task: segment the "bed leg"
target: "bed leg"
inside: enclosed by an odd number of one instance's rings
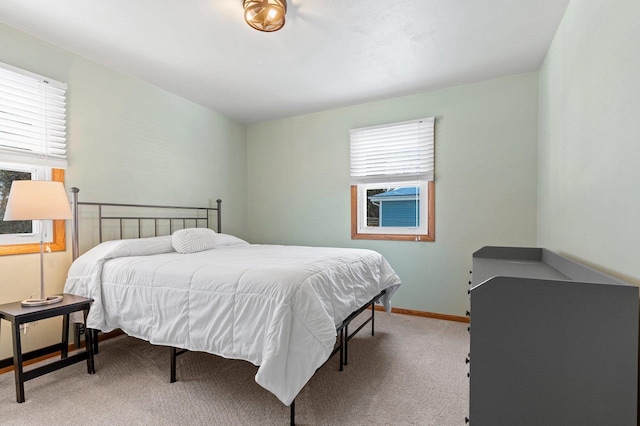
[[[176,363],[177,351],[175,347],[171,347],[170,350],[170,383],[172,383],[176,382]]]
[[[291,426],[295,426],[295,399],[294,399],[291,404],[290,407],[290,424]]]
[[[344,365],[347,365],[348,363],[348,345],[349,337],[348,326],[348,322],[345,326],[344,346]]]
[[[344,347],[345,341],[344,328],[341,328],[340,331],[340,338],[339,336],[340,341],[339,346],[340,344],[340,351],[339,355],[340,359],[339,364],[339,371],[343,371],[344,353]]]
[[[371,322],[372,326],[371,335],[374,336],[375,330],[374,326],[375,316],[375,302],[373,302],[371,306],[372,308],[371,318]]]

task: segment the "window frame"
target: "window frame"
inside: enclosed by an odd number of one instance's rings
[[[435,116],[358,128],[349,130],[351,197],[351,239],[416,241],[435,241]],[[381,230],[373,227],[367,227],[367,208],[362,203],[368,203],[368,199],[364,193],[367,189],[380,189],[415,185],[420,185],[420,228],[388,226]],[[423,221],[424,213],[428,217]]]
[[[0,153],[3,158],[3,163],[23,167],[35,167],[45,172],[37,178],[64,183],[64,170],[67,166],[66,149],[66,118],[67,114],[66,101],[67,84],[5,63],[0,62],[0,81],[4,82],[0,89],[0,93],[12,102],[4,103],[0,111],[6,115],[5,123],[0,123]],[[51,241],[45,241],[48,251],[66,251],[66,229],[64,220],[54,220],[51,225],[47,225],[46,232],[51,227]],[[36,242],[18,243],[0,244],[0,256],[17,254],[36,253],[40,252],[40,241]]]
[[[45,243],[50,251],[66,251],[66,235],[65,220],[54,220],[53,223],[52,241]],[[0,256],[33,253],[40,253],[40,242],[36,243],[14,244],[0,245]],[[64,183],[64,169],[51,168],[51,180]]]
[[[435,242],[435,182],[432,180],[426,182],[427,190],[426,198],[427,202],[427,221],[426,225],[427,233],[425,234],[417,233],[413,234],[405,233],[401,234],[380,232],[370,233],[361,232],[359,228],[359,212],[367,209],[361,209],[359,203],[359,186],[367,186],[366,184],[358,185],[351,185],[351,238],[357,240],[386,240]]]
[[[428,218],[428,209],[427,196],[428,192],[426,180],[417,181],[378,183],[369,183],[357,184],[358,194],[358,233],[412,235],[427,233],[427,223],[425,218]],[[419,187],[419,195],[416,197],[419,202],[419,226],[383,226],[384,219],[383,214],[384,209],[382,204],[378,205],[379,213],[378,217],[379,221],[378,226],[368,226],[369,214],[368,210],[369,204],[369,199],[368,195],[369,191],[374,189],[385,190],[403,188],[408,188],[411,187]]]

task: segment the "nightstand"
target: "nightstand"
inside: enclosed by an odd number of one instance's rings
[[[16,393],[17,402],[21,403],[25,401],[24,382],[75,363],[85,360],[87,361],[87,370],[89,374],[94,374],[95,370],[92,337],[92,332],[85,333],[86,339],[85,350],[68,356],[68,345],[69,317],[72,312],[83,311],[85,323],[90,306],[93,300],[86,298],[64,293],[62,302],[50,305],[31,307],[23,307],[20,302],[16,302],[0,305],[0,318],[9,321],[12,325],[13,347],[13,361],[10,365],[14,365]],[[61,343],[27,353],[22,355],[20,325],[57,316],[63,316],[62,336]],[[24,371],[22,362],[44,355],[49,354],[58,350],[61,352],[60,359],[42,366]]]

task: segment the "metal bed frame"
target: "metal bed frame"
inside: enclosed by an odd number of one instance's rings
[[[159,232],[158,221],[169,221],[169,234],[172,234],[174,221],[181,221],[184,229],[187,220],[195,221],[196,225],[200,221],[206,221],[205,227],[210,228],[210,222],[209,220],[211,211],[216,211],[217,215],[217,232],[221,233],[221,199],[216,199],[217,207],[196,207],[130,204],[112,203],[82,202],[78,201],[78,194],[80,190],[76,187],[71,187],[72,198],[73,222],[72,233],[73,261],[79,256],[79,234],[78,230],[79,218],[79,205],[98,207],[99,233],[99,243],[103,242],[103,224],[105,220],[110,220],[119,221],[120,239],[122,239],[124,232],[124,222],[133,220],[137,222],[138,238],[141,238],[142,221],[154,221],[154,236],[158,236]],[[103,207],[114,207],[144,209],[156,209],[179,210],[190,212],[191,216],[161,216],[107,215],[103,214]],[[201,216],[205,213],[204,217]]]
[[[123,238],[125,221],[133,221],[136,225],[138,238],[141,238],[143,221],[153,221],[154,236],[159,236],[159,221],[168,221],[169,227],[169,235],[174,231],[173,222],[180,222],[184,229],[187,221],[194,221],[196,226],[200,223],[204,223],[206,228],[210,228],[210,217],[212,212],[216,211],[217,221],[217,232],[221,234],[221,208],[222,200],[216,199],[217,207],[195,207],[114,203],[82,202],[78,200],[79,188],[73,187],[69,190],[72,194],[72,255],[74,260],[79,257],[79,206],[92,206],[97,207],[99,242],[103,242],[103,229],[105,221],[117,221],[119,230],[119,239]],[[335,347],[326,361],[318,369],[322,368],[336,353],[340,353],[339,362],[339,371],[343,371],[344,366],[348,364],[348,342],[369,323],[371,323],[371,336],[375,335],[375,304],[386,293],[386,289],[381,292],[347,317],[336,329],[338,337]],[[146,214],[142,215],[108,215],[102,210],[104,208],[153,209],[178,210],[185,212],[190,216],[150,216]],[[177,356],[190,351],[170,346],[170,383],[177,382]],[[98,354],[98,330],[86,330],[80,325],[76,325],[75,336],[75,345],[79,347],[81,333],[93,333],[89,340],[94,344],[93,353]],[[349,334],[349,326],[352,320],[369,308],[371,308],[371,315],[354,331]],[[290,425],[295,425],[295,398],[290,406]]]

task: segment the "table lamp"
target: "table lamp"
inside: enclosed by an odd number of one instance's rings
[[[39,306],[57,303],[62,301],[62,295],[45,296],[43,263],[44,247],[44,220],[53,220],[70,219],[72,216],[70,206],[63,184],[55,181],[17,180],[12,182],[4,217],[4,221],[27,220],[40,220],[40,299],[28,299],[21,302],[22,306]]]

